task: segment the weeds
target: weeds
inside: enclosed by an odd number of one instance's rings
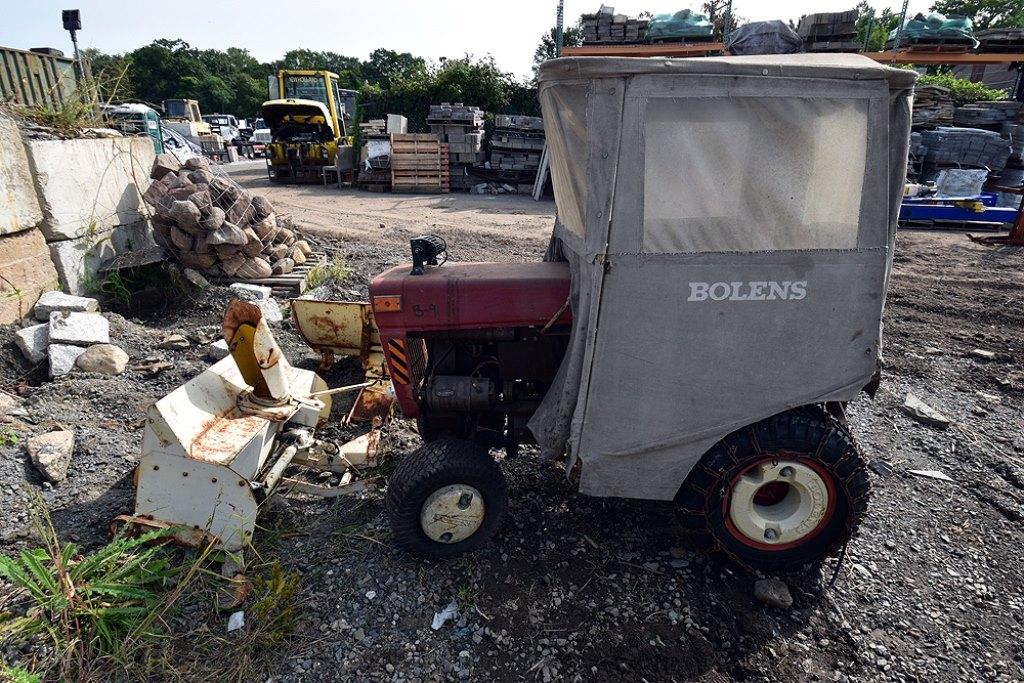
[[[20,667],[15,666],[13,667],[0,663],[0,683],[41,683],[41,675],[30,672]]]
[[[20,439],[16,432],[10,426],[0,427],[0,447],[17,445],[19,443]]]
[[[344,259],[341,255],[336,255],[328,261],[321,263],[311,268],[307,275],[307,284],[310,289],[316,288],[322,284],[332,281],[341,281],[347,276],[348,272]]]
[[[62,679],[79,679],[104,655],[123,660],[127,656],[126,645],[133,637],[139,642],[150,642],[155,634],[146,626],[165,602],[158,591],[171,582],[175,574],[162,547],[146,547],[149,543],[169,536],[174,530],[158,530],[130,538],[120,535],[92,554],[82,555],[74,543],[61,544],[47,512],[40,501],[34,514],[37,533],[44,543],[42,548],[23,551],[16,557],[0,555],[0,574],[21,591],[28,605],[22,616],[0,615],[0,633],[9,634],[15,642],[41,637],[51,649]]]
[[[132,291],[128,281],[117,271],[111,271],[101,283],[99,288],[101,292],[110,297],[116,304],[123,305],[127,305],[130,301]]]
[[[250,614],[252,627],[251,635],[256,645],[263,647],[277,646],[294,632],[297,616],[296,594],[300,585],[301,577],[300,573],[283,571],[278,560],[271,563],[268,575],[259,575],[253,580],[252,603]]]

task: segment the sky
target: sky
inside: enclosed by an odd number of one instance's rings
[[[260,62],[276,59],[289,49],[327,50],[364,59],[378,46],[438,61],[439,57],[482,56],[490,53],[502,69],[524,78],[531,73],[532,53],[545,31],[555,24],[557,0],[387,0],[383,2],[371,0],[178,0],[168,3],[128,3],[121,0],[31,0],[3,0],[7,7],[0,25],[0,46],[25,49],[47,45],[72,53],[70,38],[61,26],[61,9],[80,8],[83,28],[79,33],[80,48],[93,47],[107,53],[124,53],[160,38],[179,38],[200,49],[234,47],[247,48]],[[849,10],[857,0],[734,0],[734,14],[747,20],[798,19],[802,14]],[[698,7],[701,0],[631,0],[613,3],[617,13],[635,15],[644,10],[659,13]],[[581,13],[597,11],[601,0],[565,0],[566,24],[574,23]],[[902,0],[876,0],[876,10],[888,6],[899,12]],[[931,0],[910,0],[910,12],[926,11]]]

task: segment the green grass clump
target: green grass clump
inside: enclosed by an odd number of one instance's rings
[[[334,281],[342,281],[346,276],[348,272],[343,256],[336,255],[330,260],[319,264],[310,269],[307,275],[307,286],[311,289],[315,288],[327,282]]]
[[[161,590],[172,584],[176,574],[163,547],[148,545],[174,532],[166,529],[149,532],[133,538],[121,535],[91,554],[82,554],[75,543],[60,543],[49,516],[38,502],[35,515],[36,530],[43,543],[42,547],[23,551],[16,555],[0,555],[0,575],[20,591],[24,608],[19,615],[7,613],[0,615],[0,633],[17,642],[42,638],[51,660],[42,663],[44,668],[56,672],[60,680],[82,680],[98,660],[124,657],[129,643],[144,643],[156,638],[151,625],[166,603]]]

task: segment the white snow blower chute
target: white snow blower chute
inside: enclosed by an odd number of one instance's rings
[[[136,473],[137,496],[134,515],[118,517],[117,523],[143,527],[178,529],[175,539],[189,545],[213,544],[216,549],[239,551],[252,539],[260,506],[279,486],[325,497],[365,489],[373,480],[353,481],[353,467],[366,464],[373,453],[364,447],[361,454],[314,438],[313,431],[330,415],[331,395],[365,388],[369,383],[331,390],[316,373],[291,366],[284,357],[257,305],[235,300],[226,308],[222,333],[231,353],[151,406],[147,412],[141,460]],[[326,486],[283,476],[291,465],[342,474],[340,485]]]

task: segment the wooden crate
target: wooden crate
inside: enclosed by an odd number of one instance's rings
[[[426,193],[448,191],[445,179],[447,172],[447,152],[442,154],[442,146],[436,134],[392,134],[391,162],[392,192]]]

